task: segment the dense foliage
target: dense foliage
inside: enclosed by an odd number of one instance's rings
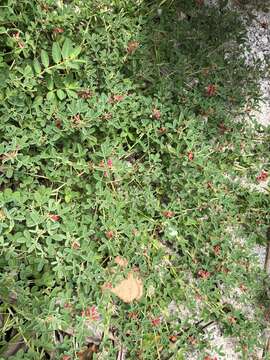
[[[38,0],[3,0],[0,9],[0,93],[1,99],[0,148],[1,152],[0,181],[0,242],[1,356],[7,359],[11,343],[22,342],[22,349],[14,355],[14,359],[79,359],[94,358],[115,359],[119,349],[126,349],[128,359],[186,359],[190,352],[201,358],[219,353],[219,349],[214,349],[203,328],[211,321],[217,322],[225,335],[237,336],[242,354],[251,354],[255,346],[259,346],[263,304],[259,304],[263,275],[259,270],[251,250],[255,242],[262,241],[269,219],[267,193],[253,190],[239,181],[240,177],[257,186],[262,170],[267,171],[267,130],[234,119],[235,114],[244,113],[257,100],[256,69],[247,69],[240,55],[239,45],[243,43],[245,34],[237,16],[223,9],[219,11],[205,7],[197,1],[183,0],[175,3],[165,2],[160,6],[149,1],[109,0],[80,0],[68,1]],[[104,291],[104,284],[113,286],[121,276],[132,270],[141,275],[144,291],[140,300],[126,304],[109,291]],[[117,256],[127,260],[129,265],[123,269],[114,263]]]

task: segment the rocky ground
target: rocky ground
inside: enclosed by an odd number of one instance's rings
[[[243,50],[243,54],[247,63],[251,65],[257,63],[259,60],[262,71],[262,76],[260,82],[260,86],[262,98],[259,103],[258,109],[254,110],[250,115],[259,123],[266,127],[270,125],[270,80],[268,64],[270,55],[270,3],[268,12],[256,9],[237,7],[236,1],[228,3],[228,6],[233,7],[247,23],[247,40],[245,49]],[[234,338],[225,338],[217,324],[213,323],[207,330],[207,335],[211,337],[213,347],[222,349],[223,353],[225,354],[224,359],[229,360],[234,360],[241,359],[241,355],[237,352],[237,344]],[[260,265],[263,269],[265,256],[265,247],[257,245],[254,251],[258,256]],[[257,354],[250,355],[249,359],[263,359],[263,349],[258,349]],[[209,0],[205,2],[211,6],[218,6],[218,0]],[[198,354],[191,354],[189,359],[191,360],[197,359]],[[265,188],[253,188],[252,191],[265,191]],[[255,17],[251,22],[246,19],[251,15]],[[243,179],[243,186],[255,186],[252,184],[247,184]]]

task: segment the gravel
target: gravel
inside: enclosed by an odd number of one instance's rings
[[[267,73],[268,63],[270,56],[270,7],[269,12],[265,13],[261,11],[254,10],[250,10],[255,18],[247,26],[247,40],[245,45],[243,48],[243,55],[247,65],[251,66],[259,62],[263,75],[259,82],[262,98],[258,105],[258,109],[250,114],[257,122],[266,127],[270,126],[270,78]],[[241,355],[237,350],[237,341],[233,338],[227,338],[223,335],[219,325],[216,323],[206,331],[211,338],[211,344],[213,349],[218,348],[225,354],[222,358],[226,360],[234,360],[241,359]],[[257,245],[254,249],[254,252],[257,256],[261,269],[264,265],[265,253],[266,251],[264,246]],[[227,6],[239,12],[239,14],[242,18],[246,22],[246,13],[242,10],[236,7],[234,2],[230,1]],[[262,349],[258,349],[255,354],[250,354],[250,358],[262,359]],[[218,6],[218,0],[205,0],[205,4],[211,6]],[[194,360],[199,358],[199,354],[193,354],[187,358]],[[220,358],[214,351],[210,356]],[[261,191],[259,190],[254,188],[253,191]],[[263,334],[258,335],[263,337]]]

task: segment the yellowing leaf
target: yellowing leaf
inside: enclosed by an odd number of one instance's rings
[[[0,221],[5,220],[6,216],[4,210],[2,209],[0,209]]]
[[[131,271],[128,275],[127,279],[122,280],[120,283],[110,290],[113,293],[118,297],[124,302],[126,303],[130,303],[135,300],[139,300],[142,297],[143,293],[143,285],[142,280],[138,277],[132,272]]]

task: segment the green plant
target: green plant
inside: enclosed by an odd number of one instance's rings
[[[254,105],[258,99],[256,81],[258,73],[256,69],[247,69],[241,59],[239,46],[244,40],[245,32],[235,14],[197,6],[195,1],[186,0],[179,4],[168,2],[161,7],[148,1],[102,0],[51,1],[7,0],[1,5],[0,51],[1,122],[0,237],[1,356],[6,358],[11,343],[21,341],[24,347],[18,352],[14,351],[14,359],[83,358],[99,355],[112,360],[121,348],[126,350],[130,359],[184,359],[188,351],[198,350],[202,358],[212,351],[202,325],[212,321],[219,323],[225,333],[238,337],[240,351],[250,353],[261,343],[257,336],[264,323],[257,299],[264,276],[257,266],[251,250],[256,241],[261,239],[269,222],[267,194],[244,188],[238,178],[246,176],[253,184],[262,169],[269,169],[265,154],[269,130],[234,121],[234,116],[243,110],[247,98]],[[144,286],[144,295],[139,301],[126,304],[104,289],[104,283],[113,287],[120,277],[138,269]],[[129,263],[124,269],[113,262],[118,255]],[[231,229],[245,240],[245,245],[232,239]],[[228,50],[228,41],[235,40],[234,50]],[[231,51],[230,60],[223,60],[226,51]],[[251,303],[256,315],[250,316],[248,311]]]

